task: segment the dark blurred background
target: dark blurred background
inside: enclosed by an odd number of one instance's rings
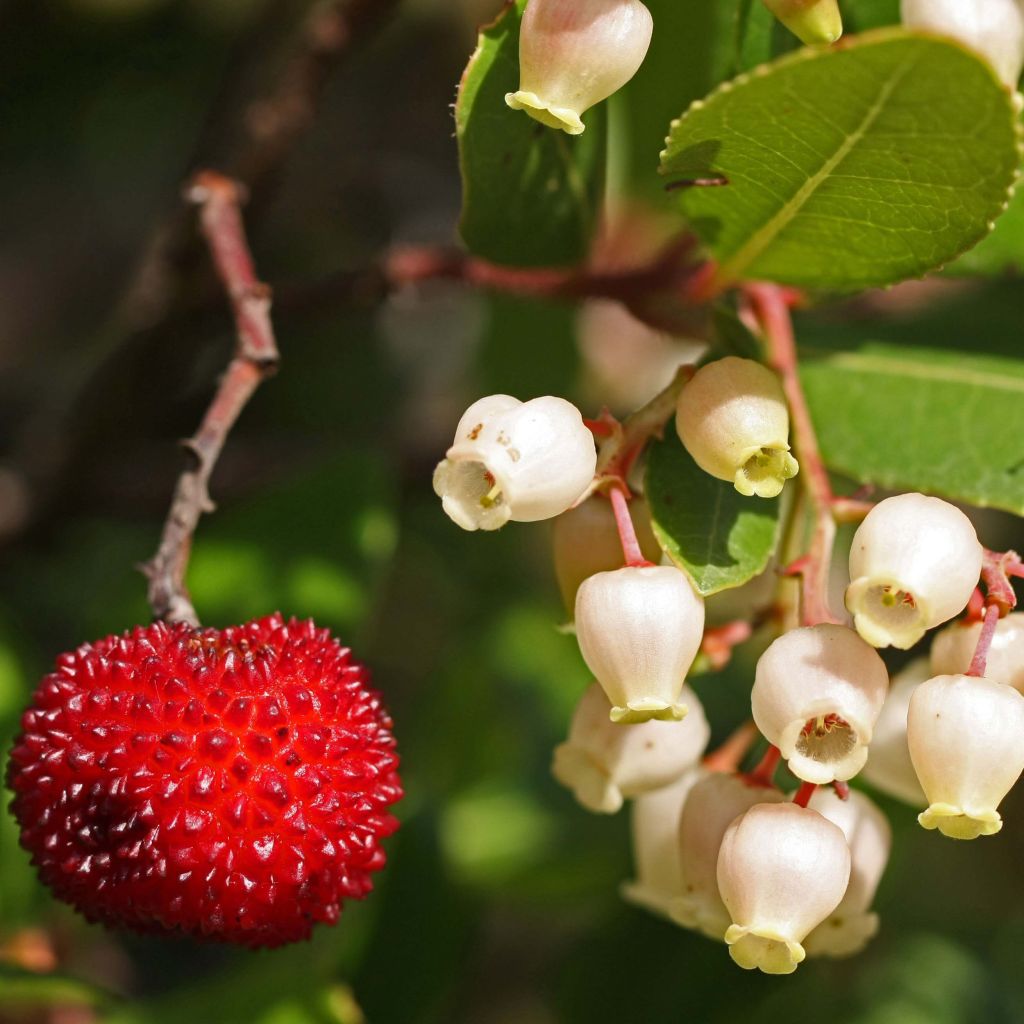
[[[384,294],[372,261],[396,242],[455,243],[460,190],[450,105],[479,23],[495,13],[498,0],[417,0],[370,3],[360,45],[307,67],[297,96],[321,93],[315,110],[268,105],[288,79],[312,6],[307,0],[0,0],[0,736],[6,753],[22,703],[58,652],[150,618],[138,564],[152,554],[181,458],[175,441],[194,430],[233,344],[232,322],[179,196],[189,174],[207,164],[246,178],[253,190],[246,216],[260,275],[274,286],[282,369],[247,409],[213,477],[219,512],[201,524],[188,581],[203,622],[221,626],[278,609],[330,625],[371,668],[396,720],[408,793],[377,892],[307,944],[262,954],[109,933],[87,925],[37,886],[8,815],[0,816],[0,1022],[63,1024],[375,1024],[466,1021],[481,1024],[834,1021],[838,1024],[959,1024],[1024,1020],[1023,801],[1010,799],[999,839],[959,845],[917,828],[912,810],[886,801],[896,832],[893,859],[878,900],[883,931],[864,955],[846,962],[807,962],[793,978],[757,977],[734,968],[723,948],[624,905],[616,889],[630,874],[627,813],[606,820],[587,815],[548,776],[549,757],[588,678],[573,641],[553,628],[563,618],[543,527],[514,527],[489,536],[463,534],[442,515],[429,476],[460,412],[480,393],[561,394],[582,402],[628,404],[639,396],[614,392],[623,355],[655,385],[666,357],[656,346],[640,361],[615,330],[577,329],[575,310],[431,284]],[[809,318],[801,329],[835,345],[871,336],[959,344],[968,330],[978,349],[1020,350],[1019,294],[1013,281],[909,287]],[[724,674],[695,681],[720,740],[746,715],[753,653],[747,651]],[[985,519],[989,546],[1021,544],[1017,520]],[[666,106],[678,114],[701,84],[683,72]]]

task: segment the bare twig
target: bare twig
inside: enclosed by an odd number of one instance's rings
[[[200,207],[200,224],[219,277],[231,302],[237,330],[237,344],[234,356],[195,435],[185,443],[191,463],[178,480],[158,549],[153,559],[142,568],[149,580],[148,597],[155,618],[175,622],[199,623],[188,595],[185,578],[193,535],[202,514],[213,510],[208,488],[210,477],[230,430],[261,381],[275,370],[279,359],[270,318],[271,291],[256,278],[240,212],[241,188],[234,182],[210,170],[197,175],[188,191],[188,199]]]

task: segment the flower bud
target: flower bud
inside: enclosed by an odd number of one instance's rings
[[[873,732],[868,759],[860,776],[879,791],[917,808],[923,808],[928,804],[911,761],[907,738],[907,715],[911,697],[916,687],[932,676],[926,656],[916,659],[894,676]]]
[[[577,638],[584,659],[612,703],[611,718],[613,722],[642,722],[652,718],[681,719],[686,713],[686,706],[678,702],[684,679],[699,649],[704,625],[704,604],[684,572],[671,566],[629,567],[593,575],[583,582],[577,592],[575,615]]]
[[[691,790],[678,822],[677,846],[682,882],[681,893],[669,905],[669,912],[673,920],[685,927],[698,929],[710,938],[722,941],[731,921],[718,887],[718,859],[722,840],[730,824],[740,815],[755,805],[784,801],[784,795],[776,789],[750,783],[742,776],[723,773],[710,773],[698,781]]]
[[[837,0],[764,0],[765,6],[795,35],[805,44],[828,44],[840,39],[843,30],[842,19]]]
[[[792,773],[802,780],[820,785],[853,777],[865,764],[874,725],[886,696],[889,678],[884,664],[876,652],[847,627],[829,624],[794,629],[775,640],[758,661],[751,697],[753,719],[764,736],[781,751]]]
[[[1024,60],[1024,12],[1018,0],[901,0],[902,23],[907,29],[949,36],[975,52],[991,64],[999,77],[1011,88],[1016,87]]]
[[[789,415],[781,385],[772,371],[754,360],[727,357],[702,366],[682,390],[677,407],[676,426],[681,441],[701,469],[718,479],[730,481],[741,494],[772,498],[780,493],[786,481],[798,474],[798,464],[790,453],[789,436]]]
[[[908,743],[913,764],[930,805],[918,818],[921,825],[955,839],[972,839],[997,833],[1003,825],[997,807],[1024,770],[1024,698],[1015,689],[993,680],[959,675],[940,675],[919,685],[911,698],[908,715]]]
[[[683,689],[689,712],[684,721],[647,721],[636,724],[616,724],[610,719],[608,699],[598,684],[592,684],[585,692],[573,714],[568,740],[555,749],[552,771],[558,781],[573,791],[579,803],[595,813],[616,814],[626,797],[634,797],[671,784],[696,765],[708,742],[710,730],[699,699],[688,687]]]
[[[653,28],[652,15],[640,0],[529,0],[522,19],[519,50],[520,70],[520,89],[505,96],[508,107],[526,112],[541,123],[575,136],[586,130],[580,115],[624,86],[638,71],[649,49]]]
[[[970,521],[958,508],[940,499],[910,492],[883,500],[870,511],[855,533],[849,559],[851,583],[846,592],[846,605],[861,636],[875,647],[894,646],[905,650],[912,646],[930,629],[957,615],[966,606],[978,582],[982,566],[983,549]]]
[[[591,483],[596,467],[596,452],[592,436],[576,407],[558,397],[540,397],[524,403],[507,395],[494,395],[479,400],[465,412],[456,430],[454,443],[434,472],[433,486],[450,518],[465,530],[496,530],[510,520],[528,522],[555,517],[568,509]]]
[[[552,537],[555,571],[565,606],[571,615],[574,610],[577,591],[582,581],[599,572],[615,570],[623,565],[623,551],[611,502],[602,496],[595,496],[557,517],[552,523]],[[653,533],[649,508],[645,500],[635,496],[628,505],[642,552],[647,559],[656,563],[662,559],[662,550]]]
[[[1024,613],[1015,612],[1000,620],[993,635],[987,657],[985,677],[1008,685],[1024,694]],[[966,673],[971,665],[982,627],[982,622],[969,623],[955,622],[935,636],[930,653],[932,675]]]
[[[702,775],[700,768],[693,768],[672,784],[637,797],[632,804],[631,830],[636,879],[622,884],[622,896],[629,902],[663,916],[668,916],[670,903],[682,893],[683,885],[679,845],[679,827],[680,817],[690,792]]]
[[[802,943],[807,934],[833,912],[842,899],[850,879],[851,855],[843,831],[816,811],[790,803],[758,804],[731,823],[722,841],[717,872],[720,893],[733,922],[724,935],[733,960],[744,969],[757,969],[770,974],[791,974],[806,956]]]
[[[851,790],[845,800],[839,798],[832,788],[818,788],[807,805],[839,827],[845,835],[851,856],[850,880],[842,901],[826,919],[809,933],[804,943],[807,953],[813,956],[845,957],[860,952],[877,932],[879,924],[878,916],[870,909],[889,858],[892,841],[892,831],[886,816],[867,796],[856,790]]]

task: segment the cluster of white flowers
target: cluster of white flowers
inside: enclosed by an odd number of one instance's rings
[[[971,672],[982,623],[955,621],[937,635],[929,657],[917,658],[891,680],[878,648],[907,649],[966,610],[979,584],[985,554],[969,518],[946,501],[916,493],[896,495],[871,506],[852,539],[846,600],[850,624],[824,623],[792,627],[776,636],[758,659],[751,687],[752,722],[770,745],[764,764],[749,774],[704,757],[711,731],[698,696],[686,683],[705,636],[705,603],[682,568],[664,563],[643,499],[632,499],[634,538],[623,532],[622,509],[608,500],[609,478],[598,476],[594,436],[574,406],[550,396],[524,403],[501,394],[480,400],[465,413],[433,481],[448,515],[465,529],[495,529],[510,520],[552,519],[556,570],[581,653],[595,680],[580,699],[565,741],[554,750],[553,773],[586,810],[613,815],[631,800],[636,877],[622,889],[629,900],[725,944],[739,966],[789,974],[807,956],[843,956],[859,951],[879,929],[872,904],[888,858],[892,834],[887,819],[865,794],[845,784],[859,774],[874,788],[920,809],[920,825],[962,840],[993,834],[1002,827],[998,806],[1024,769],[1024,615],[1008,615],[989,634],[987,677]],[[783,393],[772,371],[748,360],[727,358],[703,366],[680,388],[675,427],[696,463],[752,499],[777,494],[798,469],[789,449],[789,416]],[[781,759],[802,786],[790,797],[774,784],[775,766]]]

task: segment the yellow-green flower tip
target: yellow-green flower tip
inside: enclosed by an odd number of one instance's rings
[[[505,94],[505,102],[511,109],[524,111],[533,118],[546,126],[561,130],[576,137],[584,132],[585,126],[577,112],[565,107],[552,106],[544,102],[534,93],[520,90],[514,93]]]
[[[673,704],[653,699],[630,701],[624,706],[612,706],[610,713],[611,721],[618,724],[635,724],[652,720],[669,721],[681,721],[688,714],[688,707],[683,704]]]
[[[827,45],[835,42],[842,36],[843,30],[842,18],[837,0],[765,0],[765,4],[786,27],[804,43],[808,45]]]
[[[801,944],[770,930],[750,929],[734,924],[725,933],[724,939],[728,946],[731,958],[741,967],[748,970],[758,969],[767,974],[782,975],[793,973],[806,956],[805,950]]]
[[[949,838],[964,840],[971,840],[983,836],[994,835],[1000,831],[1003,823],[999,812],[992,810],[969,814],[963,808],[943,803],[933,803],[917,817],[919,822],[925,829],[936,829]]]
[[[735,489],[744,496],[756,496],[764,498],[774,498],[780,494],[786,481],[796,476],[799,471],[798,461],[790,454],[789,445],[783,447],[775,448],[766,447],[758,449],[737,469],[734,479]]]

